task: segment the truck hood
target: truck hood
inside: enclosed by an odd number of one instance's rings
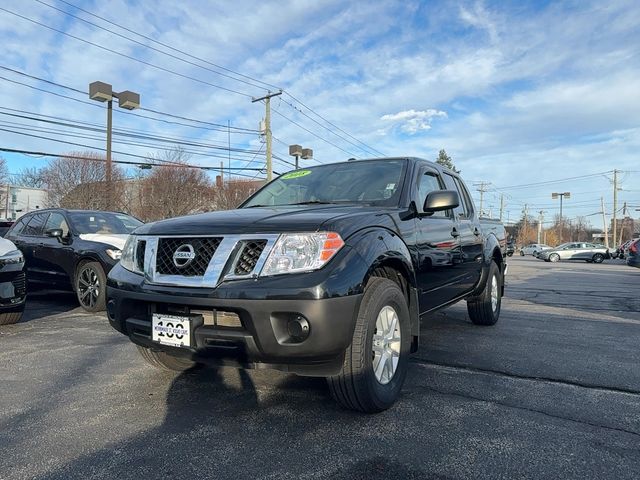
[[[389,214],[393,208],[352,205],[318,205],[263,207],[212,212],[169,219],[143,225],[136,230],[134,234],[149,235],[220,235],[265,233],[310,232],[323,229],[324,225],[330,223],[332,228],[345,238],[364,223],[368,226],[392,223]]]

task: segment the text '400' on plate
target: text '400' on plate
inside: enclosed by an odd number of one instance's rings
[[[191,327],[189,318],[170,315],[158,314],[153,314],[152,319],[152,340],[161,344],[180,347],[189,347],[191,344],[190,340],[191,336]]]

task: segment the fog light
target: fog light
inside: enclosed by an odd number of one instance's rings
[[[290,336],[293,340],[297,342],[301,342],[305,340],[309,335],[310,331],[310,327],[308,322],[303,316],[298,316],[288,321],[287,329]]]

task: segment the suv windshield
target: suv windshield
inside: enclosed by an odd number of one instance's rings
[[[356,161],[345,163],[338,163],[297,170],[283,175],[264,187],[246,202],[240,208],[321,203],[361,203],[390,206],[398,204],[406,162],[404,159],[390,160]]]
[[[106,212],[69,212],[69,217],[75,231],[79,234],[128,234],[143,223],[138,220],[125,214]]]

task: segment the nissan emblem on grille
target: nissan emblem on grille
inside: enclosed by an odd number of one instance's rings
[[[178,268],[183,268],[187,266],[194,260],[196,256],[194,248],[191,244],[183,244],[176,249],[172,257],[174,265]]]

